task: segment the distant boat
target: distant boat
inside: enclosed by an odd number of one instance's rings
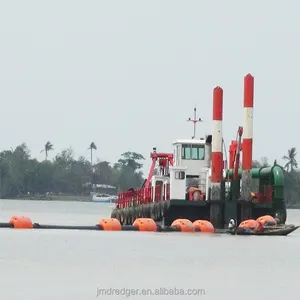
[[[109,203],[114,203],[115,197],[116,196],[112,196],[108,194],[94,194],[92,197],[92,202]]]

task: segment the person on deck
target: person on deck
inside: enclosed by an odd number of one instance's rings
[[[228,230],[233,233],[234,232],[236,231],[236,223],[234,219],[230,219],[228,226]]]

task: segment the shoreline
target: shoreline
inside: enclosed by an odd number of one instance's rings
[[[45,196],[42,196],[38,197],[26,197],[11,199],[4,198],[0,200],[8,200],[6,201],[13,200],[19,200],[38,201],[53,201],[58,202],[56,201],[66,202],[70,201],[71,202],[85,202],[98,203],[102,203],[100,202],[92,201],[91,197],[89,196],[53,196],[49,197]],[[298,205],[298,203],[291,206],[287,205],[286,208],[289,209],[300,209],[300,202]]]
[[[21,197],[12,199],[10,198],[3,198],[0,200],[19,200],[40,201],[62,201],[66,202],[66,201],[85,202],[93,202],[90,196],[38,196],[34,197]]]

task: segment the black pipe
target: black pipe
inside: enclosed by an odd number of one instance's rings
[[[158,225],[157,227],[157,231],[160,232],[179,232],[181,231],[180,228],[179,228],[175,226],[163,226],[165,227]]]
[[[0,228],[14,228],[13,224],[9,223],[0,223]]]
[[[139,228],[137,226],[129,225],[123,225],[122,227],[122,231],[139,231]]]
[[[98,225],[91,226],[87,226],[69,225],[42,225],[38,223],[34,223],[33,226],[34,229],[60,229],[77,230],[103,230],[103,228],[102,227]]]

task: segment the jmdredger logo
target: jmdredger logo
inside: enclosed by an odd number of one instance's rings
[[[104,288],[97,288],[97,297],[106,296],[121,296],[125,297],[138,296],[205,296],[205,289],[190,289],[174,288],[170,288],[160,287],[162,288],[150,289],[137,289],[121,288],[123,289],[111,288],[106,289]]]

